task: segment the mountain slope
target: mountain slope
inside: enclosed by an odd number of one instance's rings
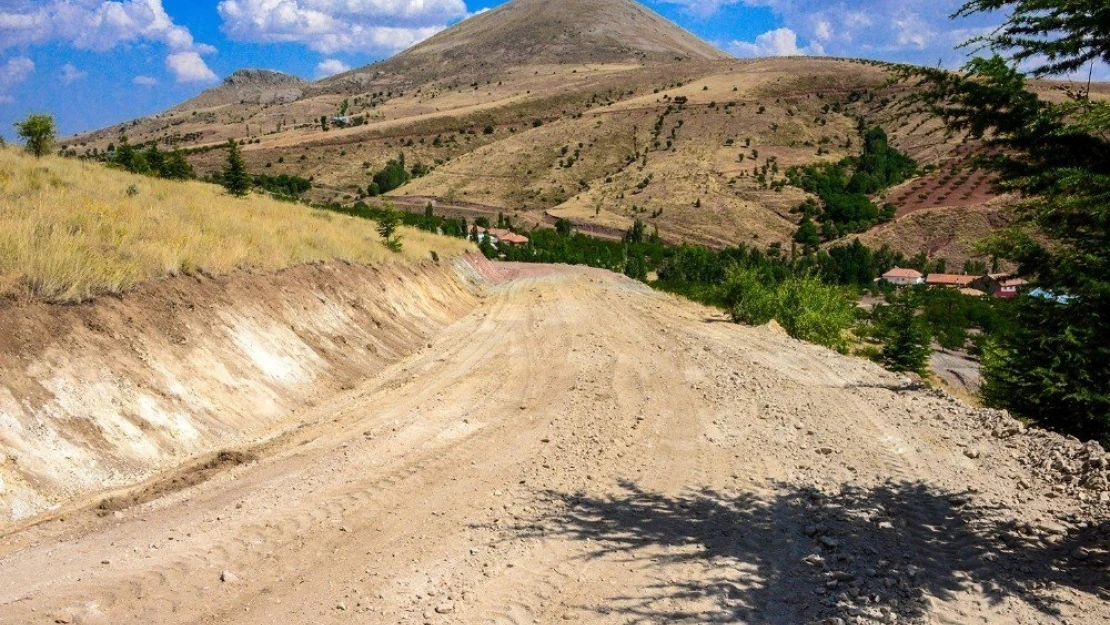
[[[344,84],[354,76],[394,74],[413,79],[445,78],[460,73],[478,72],[497,73],[512,67],[560,64],[653,64],[727,59],[731,57],[633,0],[516,0],[469,19],[390,59],[323,82],[322,85]]]

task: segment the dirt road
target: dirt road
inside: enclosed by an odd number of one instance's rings
[[[605,273],[576,269],[499,266],[500,276],[478,310],[442,333],[425,349],[303,416],[305,426],[253,453],[259,460],[232,467],[203,483],[115,513],[70,515],[1,539],[0,623],[210,624],[443,623],[912,623],[1106,623],[1110,609],[1101,597],[1107,566],[1104,528],[1082,516],[1078,501],[1022,464],[1015,437],[983,426],[983,415],[864,362],[791,340],[771,330],[725,324],[714,312]]]

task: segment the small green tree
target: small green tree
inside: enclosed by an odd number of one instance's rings
[[[401,252],[401,247],[400,238],[395,235],[400,223],[400,215],[390,207],[386,207],[378,218],[378,232],[387,247],[395,252]]]
[[[234,139],[229,139],[227,146],[228,150],[227,163],[221,177],[224,188],[231,194],[237,197],[243,197],[250,193],[252,182],[247,170],[239,147]]]
[[[932,336],[924,318],[917,314],[917,307],[911,295],[903,294],[896,297],[890,305],[877,307],[873,312],[876,337],[882,342],[882,348],[877,357],[878,362],[892,371],[905,372],[912,372],[924,375],[932,352],[931,347]]]
[[[18,134],[25,142],[25,148],[27,152],[39,158],[45,156],[52,150],[55,140],[56,131],[55,122],[52,116],[44,114],[31,114],[23,121],[15,124]]]
[[[555,229],[557,234],[564,237],[568,237],[572,234],[574,226],[570,220],[564,218],[560,218],[556,220]]]

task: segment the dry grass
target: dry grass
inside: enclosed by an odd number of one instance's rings
[[[396,255],[384,248],[372,222],[255,196],[244,199],[232,198],[215,185],[164,181],[110,170],[99,165],[51,157],[35,160],[4,148],[0,152],[0,296],[27,295],[71,303],[101,294],[118,293],[144,281],[195,271],[223,274],[239,269],[275,270],[307,262],[336,259],[363,263],[390,262],[427,258],[432,250],[449,258],[470,248],[467,243],[414,230],[403,230],[404,253]]]

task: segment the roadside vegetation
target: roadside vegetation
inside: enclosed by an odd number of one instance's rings
[[[11,148],[0,149],[0,296],[33,296],[61,302],[76,302],[102,294],[118,293],[143,282],[177,274],[201,271],[221,274],[240,269],[275,270],[302,263],[335,259],[369,263],[395,258],[426,259],[433,251],[446,258],[473,248],[464,241],[404,229],[405,245],[401,257],[389,251],[372,223],[331,212],[279,201],[257,194],[244,198],[233,197],[217,186],[198,182],[183,182],[136,175],[78,160],[49,156],[30,158]]]

